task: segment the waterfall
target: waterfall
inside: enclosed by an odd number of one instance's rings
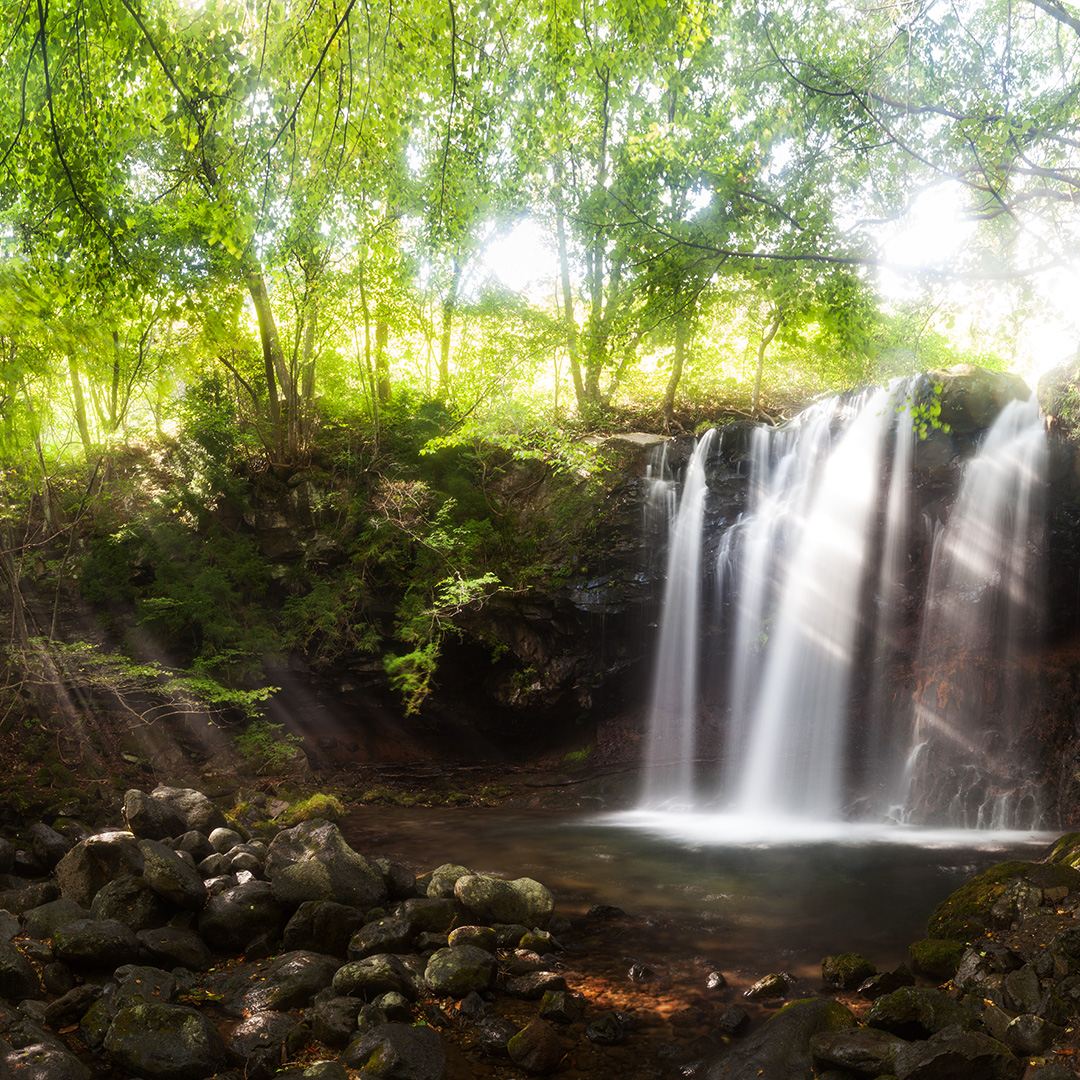
[[[1046,447],[1035,401],[1007,404],[964,467],[958,495],[935,539],[920,625],[914,626],[920,600],[908,578],[922,548],[914,529],[913,474],[917,457],[910,410],[919,384],[908,381],[852,398],[821,401],[781,428],[758,427],[751,438],[745,510],[716,537],[703,536],[712,432],[702,438],[686,473],[671,536],[647,743],[643,808],[710,808],[751,820],[838,821],[855,818],[984,827],[1033,827],[1041,822],[1042,806],[1036,785],[1015,767],[1019,709],[1015,678],[1022,638],[1036,624],[1040,585],[1029,546],[1040,521]],[[720,701],[703,704],[698,664],[728,668]],[[712,709],[722,735],[704,746],[702,715]],[[715,603],[702,604],[703,581],[715,567]]]
[[[681,500],[670,536],[666,583],[660,626],[660,642],[650,712],[650,738],[648,743],[645,804],[652,808],[685,804],[691,797],[695,741],[700,598],[701,533],[706,491],[706,463],[716,431],[710,430],[700,439],[687,469]]]

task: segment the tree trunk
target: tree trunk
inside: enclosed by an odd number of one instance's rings
[[[286,447],[286,435],[278,393],[279,385],[287,403],[290,396],[290,385],[291,381],[274,319],[266,286],[261,271],[255,264],[248,268],[247,283],[257,316],[264,361],[272,445],[279,459],[283,459]]]
[[[461,274],[461,265],[455,258],[453,278],[450,289],[442,304],[442,322],[438,368],[438,394],[444,401],[450,397],[450,361],[452,338],[452,323],[456,308],[457,297]]]
[[[785,314],[785,308],[776,308],[770,322],[763,330],[761,341],[758,348],[756,368],[752,394],[751,409],[754,415],[758,412],[760,397],[760,392],[765,354],[768,346],[776,335],[783,321]]]
[[[391,387],[388,350],[389,324],[385,316],[377,316],[375,326],[375,366],[378,401],[382,404],[389,402],[391,397]]]
[[[92,442],[89,429],[85,398],[77,359],[74,353],[69,353],[68,358],[69,377],[72,393],[74,417],[87,458],[92,454]]]
[[[661,409],[665,430],[670,431],[674,418],[674,401],[683,370],[689,336],[689,324],[686,318],[680,317],[676,323],[675,334],[674,352],[671,372],[666,387]]]
[[[556,193],[556,227],[565,337],[575,395],[579,408],[585,406],[585,389],[582,377],[578,329],[574,313],[573,296],[570,275],[565,223],[560,196]]]
[[[305,327],[301,363],[301,372],[302,378],[300,400],[298,410],[301,422],[301,441],[303,446],[307,445],[312,433],[314,418],[315,373],[316,363],[314,355],[315,332],[318,314],[318,302],[313,283],[309,281],[307,301],[305,305]]]

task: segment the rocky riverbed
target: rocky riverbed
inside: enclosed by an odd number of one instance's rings
[[[1077,1075],[1073,1020],[1080,998],[1080,837],[1065,838],[1042,863],[1001,863],[943,902],[930,920],[927,939],[912,947],[912,966],[881,973],[855,954],[824,959],[819,984],[769,972],[745,995],[695,957],[660,957],[634,946],[649,937],[648,921],[602,905],[571,921],[544,884],[523,877],[511,882],[449,862],[421,874],[352,849],[333,823],[318,818],[287,828],[246,828],[193,788],[128,791],[115,827],[90,833],[74,822],[35,823],[0,846],[0,1076],[32,1080],[261,1080],[270,1077],[517,1080],[528,1075],[656,1080],[667,1077],[946,1080],[1060,1080]]]

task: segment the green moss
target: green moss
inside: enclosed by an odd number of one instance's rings
[[[1041,888],[1063,885],[1072,890],[1080,886],[1080,872],[1068,864],[1036,863],[1014,860],[997,864],[972,879],[936,907],[927,924],[926,937],[933,939],[948,939],[969,944],[984,933],[994,904],[1013,880],[1022,878]]]
[[[291,826],[307,820],[322,819],[334,822],[344,815],[345,809],[341,801],[335,796],[322,793],[316,793],[293,803],[280,815],[279,821],[283,824]]]
[[[959,941],[948,939],[934,939],[928,938],[912,943],[909,947],[909,951],[915,971],[940,983],[952,978],[955,974],[966,949],[966,945]]]
[[[568,752],[564,757],[562,763],[562,769],[570,771],[584,768],[590,759],[593,751],[593,746],[590,744],[577,750]]]
[[[1047,860],[1050,864],[1064,864],[1080,870],[1080,832],[1074,832],[1062,836],[1055,844]]]

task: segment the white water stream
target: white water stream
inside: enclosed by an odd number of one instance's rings
[[[1017,703],[1009,688],[1023,633],[1036,621],[1041,586],[1029,548],[1040,527],[1046,443],[1035,400],[1008,404],[964,467],[959,493],[937,531],[920,626],[903,644],[902,583],[912,557],[912,384],[900,384],[850,400],[832,399],[815,405],[782,429],[757,428],[752,442],[747,510],[719,539],[715,576],[702,563],[712,432],[702,438],[687,469],[671,534],[641,813],[705,812],[727,830],[790,836],[849,820],[945,826],[1032,829],[1045,825],[1037,792],[1008,762],[1017,737]],[[720,746],[702,745],[701,673],[709,665],[728,666]],[[704,621],[726,611],[726,633],[714,636]],[[701,759],[720,760],[712,782],[702,778]],[[702,603],[708,579],[716,581],[717,603]],[[724,641],[720,654],[701,653],[701,641]],[[942,775],[959,778],[955,792],[944,790]]]

